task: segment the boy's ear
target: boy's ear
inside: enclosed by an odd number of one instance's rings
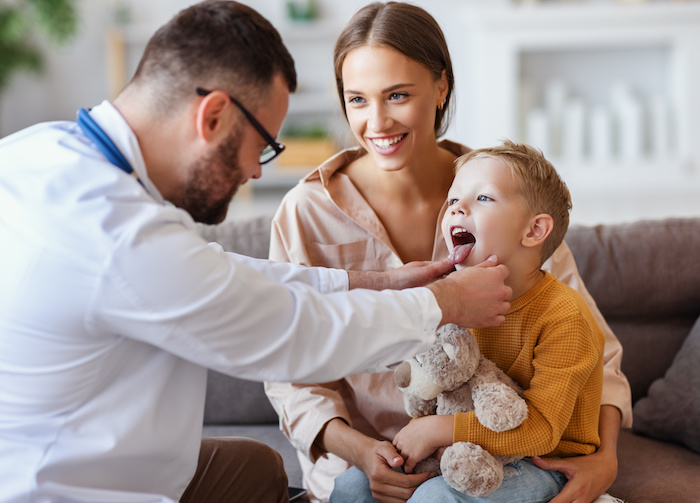
[[[531,220],[526,233],[521,242],[522,245],[526,247],[534,247],[543,244],[547,237],[549,236],[553,229],[553,218],[549,215],[544,213],[535,216]]]

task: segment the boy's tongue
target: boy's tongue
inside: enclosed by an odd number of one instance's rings
[[[475,243],[470,243],[468,244],[458,245],[453,248],[450,254],[450,258],[454,264],[459,264],[463,262],[469,255]]]

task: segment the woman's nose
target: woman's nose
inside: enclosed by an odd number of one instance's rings
[[[386,107],[382,104],[373,104],[370,108],[368,122],[368,127],[370,131],[377,133],[387,131],[391,125],[391,119],[387,112]]]

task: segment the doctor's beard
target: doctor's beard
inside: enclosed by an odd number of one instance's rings
[[[221,222],[225,219],[229,206],[243,179],[242,170],[238,162],[238,153],[240,148],[241,136],[239,128],[235,128],[226,140],[221,143],[213,154],[196,162],[192,169],[183,194],[176,200],[171,198],[171,203],[187,211],[196,222],[207,224],[216,224]],[[221,194],[222,189],[226,191]]]

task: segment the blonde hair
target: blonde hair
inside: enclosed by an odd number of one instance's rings
[[[546,261],[563,241],[569,225],[569,213],[572,208],[570,192],[552,164],[545,158],[541,151],[528,145],[505,140],[501,145],[474,150],[460,157],[456,163],[456,171],[472,159],[489,157],[500,160],[511,169],[517,184],[519,192],[524,198],[527,210],[534,215],[545,213],[551,216],[554,223],[552,231],[545,241],[542,252],[541,264]]]

